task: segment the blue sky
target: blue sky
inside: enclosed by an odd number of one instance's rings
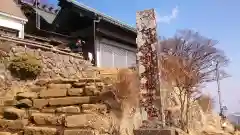
[[[221,81],[221,87],[223,100],[224,104],[228,107],[228,112],[240,111],[240,88],[238,84],[240,79],[240,61],[236,60],[240,58],[240,39],[240,1],[238,0],[79,0],[79,2],[96,9],[117,19],[127,23],[133,26],[135,25],[135,19],[136,11],[151,8],[155,8],[158,14],[158,34],[162,36],[170,37],[179,29],[191,29],[195,30],[199,32],[203,35],[207,37],[212,38],[220,42],[217,47],[225,51],[226,55],[230,58],[231,62],[227,69],[228,73],[233,77]],[[216,101],[218,101],[216,93],[217,93],[216,83],[212,83],[207,86],[205,90],[212,94]],[[48,0],[49,3],[55,4],[57,0]],[[218,106],[216,106],[216,110],[218,110]]]

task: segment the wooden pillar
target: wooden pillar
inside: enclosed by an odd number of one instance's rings
[[[137,37],[136,41],[138,48],[137,54],[137,58],[138,70],[140,78],[140,85],[141,99],[141,103],[142,107],[144,107],[148,115],[148,118],[159,118],[163,117],[159,114],[162,114],[161,108],[158,108],[153,105],[153,103],[156,97],[156,93],[159,93],[160,89],[159,82],[160,84],[159,75],[158,64],[157,49],[156,49],[158,41],[157,37],[157,33],[156,29],[157,27],[155,13],[154,9],[149,9],[151,10],[146,10],[137,12],[136,17],[137,33]]]

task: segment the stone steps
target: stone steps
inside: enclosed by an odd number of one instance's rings
[[[104,85],[99,78],[84,78],[76,80],[70,79],[63,79],[41,80],[36,81],[35,85],[30,88],[29,91],[25,92],[18,93],[15,99],[11,101],[6,101],[5,104],[9,106],[3,108],[3,117],[0,121],[0,127],[5,129],[12,130],[22,131],[24,135],[34,135],[38,134],[45,135],[55,135],[60,133],[64,135],[83,135],[87,134],[91,135],[95,134],[93,130],[100,130],[104,127],[107,128],[110,124],[106,121],[104,121],[107,111],[106,105],[99,103],[97,99],[98,95],[103,91]],[[102,116],[103,118],[98,117]],[[87,128],[92,127],[89,129]]]

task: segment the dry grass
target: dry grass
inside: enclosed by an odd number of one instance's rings
[[[108,87],[106,87],[106,90],[100,95],[100,99],[107,103],[111,108],[120,111],[124,110],[124,108],[126,105],[130,107],[130,106],[134,108],[138,107],[139,97],[139,89],[138,91],[139,85],[139,80],[136,72],[130,69],[117,69],[118,72],[114,72],[111,76],[103,76],[102,78],[107,85],[108,83]]]
[[[116,70],[106,75],[105,73],[102,77],[107,85],[108,83],[108,88],[102,93],[100,95],[100,100],[101,100],[110,107],[110,111],[113,116],[116,117],[116,121],[118,121],[116,130],[118,130],[117,132],[121,135],[133,135],[133,130],[134,128],[138,128],[141,122],[141,116],[139,110],[139,81],[137,73],[133,70],[129,69],[116,69]]]
[[[199,104],[203,111],[204,112],[208,112],[212,111],[212,110],[214,106],[213,107],[214,102],[212,97],[209,95],[204,94],[200,96],[197,100],[198,104]]]
[[[117,76],[117,81],[115,87],[116,85],[116,94],[117,98],[121,100],[125,100],[125,101],[133,106],[138,106],[139,96],[139,80],[136,72],[130,69],[120,69]]]

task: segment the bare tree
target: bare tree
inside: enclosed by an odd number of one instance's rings
[[[160,62],[161,68],[160,66],[162,80],[168,82],[173,88],[177,88],[179,93],[178,94],[181,105],[180,112],[181,110],[180,122],[180,126],[183,130],[188,131],[187,127],[188,125],[188,114],[191,100],[195,98],[200,92],[198,88],[207,82],[215,81],[216,77],[216,66],[212,63],[216,61],[219,65],[219,67],[225,66],[228,64],[228,60],[223,51],[219,50],[215,46],[218,42],[214,40],[206,38],[197,33],[190,30],[181,30],[183,31],[178,31],[174,38],[170,38],[165,40],[161,42],[161,53]],[[227,75],[223,70],[219,69],[220,76],[223,78]]]
[[[203,112],[209,112],[213,110],[214,106],[214,102],[215,102],[213,98],[209,95],[205,94],[202,94],[201,96],[196,99],[201,108],[202,108]]]

